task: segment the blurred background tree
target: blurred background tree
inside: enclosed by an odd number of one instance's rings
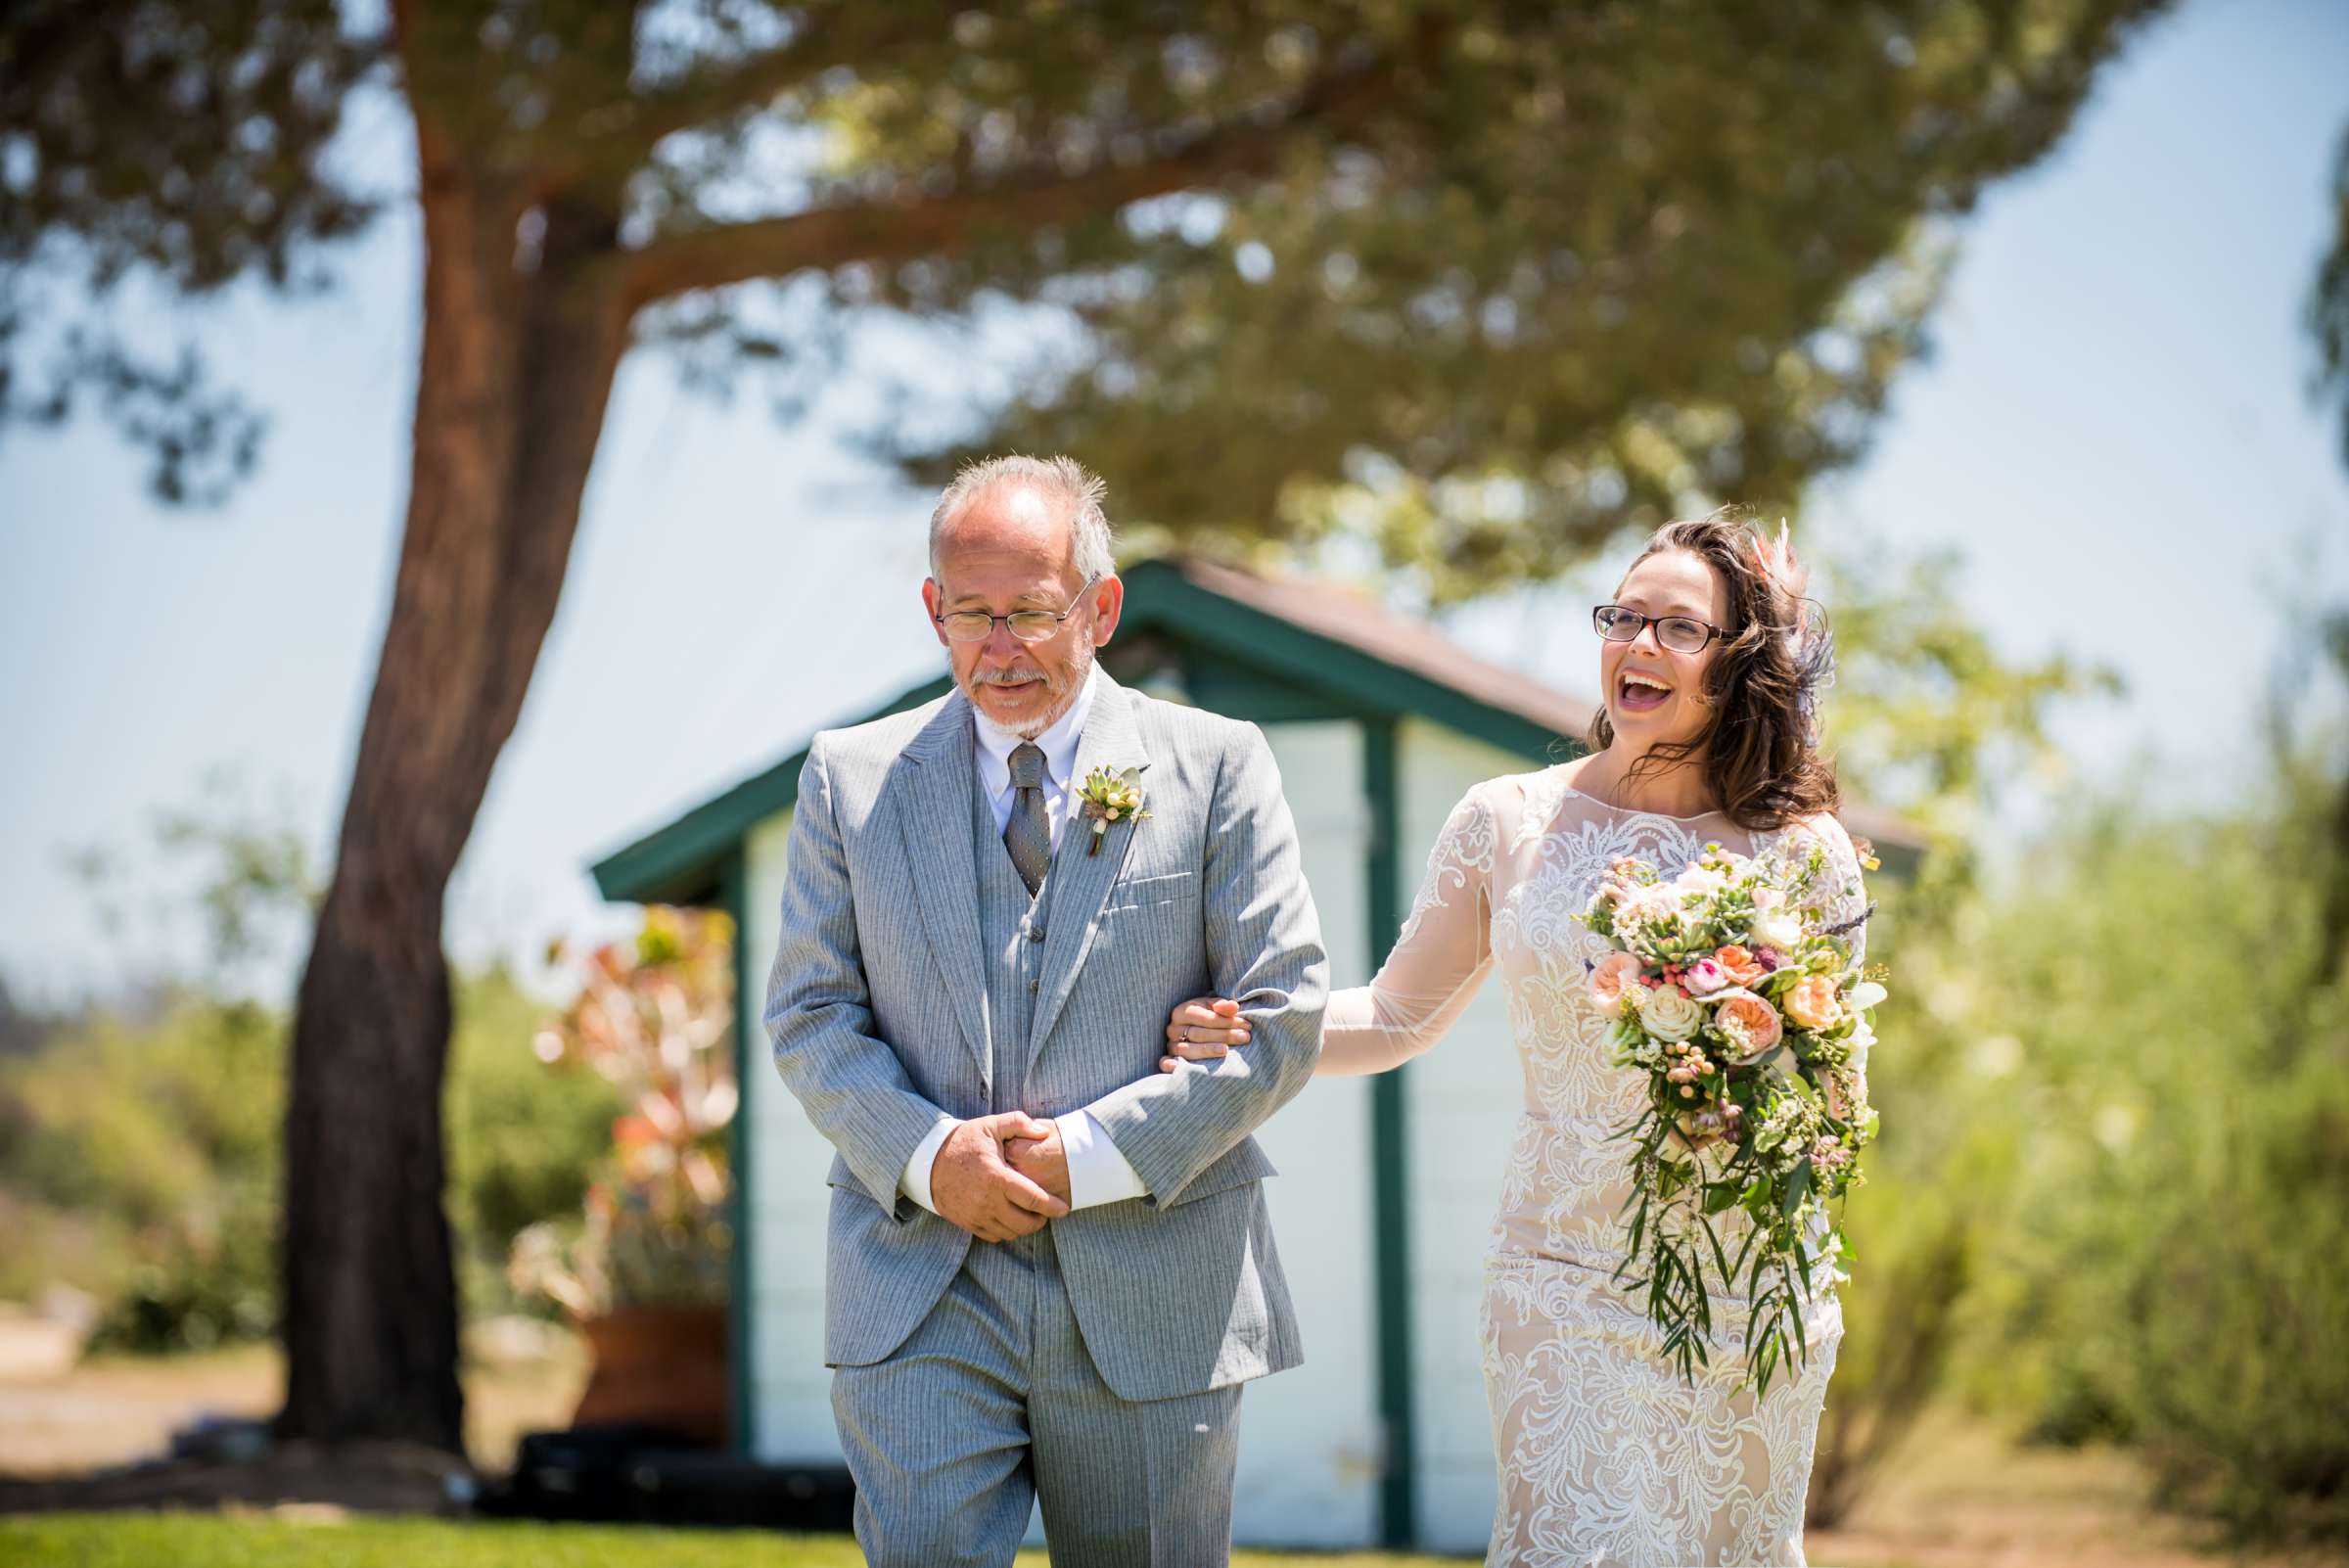
[[[333,249],[394,200],[416,202],[424,234],[423,326],[402,554],[333,865],[296,1008],[285,1143],[286,1437],[390,1436],[458,1447],[457,1311],[439,1095],[454,1005],[440,933],[444,896],[554,614],[617,363],[637,343],[668,343],[689,374],[723,385],[743,365],[812,378],[852,322],[899,312],[942,328],[1032,306],[1002,404],[962,410],[956,439],[889,443],[923,474],[967,444],[1069,446],[1116,478],[1124,513],[1193,544],[1308,546],[1349,527],[1445,599],[1569,565],[1616,530],[1729,495],[1768,503],[1860,451],[1899,364],[1921,349],[1941,246],[1986,183],[2043,157],[2152,0],[1888,0],[1860,10],[1809,0],[1733,7],[1281,4],[1101,9],[686,0],[396,0],[385,24],[327,0],[33,0],[13,10],[1,64],[0,415],[56,421],[90,403],[152,452],[161,494],[213,501],[256,456],[262,417],[207,378],[201,357],[111,336],[103,306],[128,277],[196,298],[247,281],[298,296],[331,279]],[[335,150],[350,104],[389,94],[415,126],[412,193],[364,189]]]
[[[2334,215],[2333,238],[2329,252],[2320,265],[2309,299],[2307,320],[2317,353],[2316,393],[2339,405],[2342,422],[2342,452],[2344,463],[2349,463],[2349,128],[2344,128],[2335,158],[2331,197]]]

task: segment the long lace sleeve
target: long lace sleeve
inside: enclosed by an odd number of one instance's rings
[[[1492,807],[1477,789],[1457,803],[1439,836],[1409,915],[1395,946],[1369,985],[1332,992],[1324,1015],[1322,1051],[1316,1071],[1319,1076],[1354,1076],[1389,1071],[1429,1048],[1458,1017],[1493,965],[1490,937],[1492,890],[1498,832]]]

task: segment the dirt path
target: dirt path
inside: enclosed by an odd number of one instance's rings
[[[2221,1561],[2238,1568],[2280,1565],[2283,1559],[2223,1554],[2195,1526],[2152,1508],[2145,1479],[2124,1452],[2106,1449],[2079,1451],[2019,1448],[1987,1421],[1945,1412],[1923,1423],[1840,1530],[1809,1532],[1806,1554],[1814,1565],[1898,1563],[1907,1568],[2212,1568]]]
[[[217,1353],[165,1359],[94,1357],[62,1378],[0,1382],[0,1476],[51,1476],[135,1462],[168,1453],[170,1433],[204,1415],[263,1416],[277,1408],[283,1390],[282,1360],[274,1347],[247,1347]],[[488,1471],[508,1467],[522,1432],[567,1425],[585,1376],[584,1353],[570,1336],[555,1336],[540,1355],[471,1356],[466,1371],[468,1450],[476,1465]]]

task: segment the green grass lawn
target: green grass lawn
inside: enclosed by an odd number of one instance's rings
[[[835,1537],[800,1537],[759,1532],[675,1531],[645,1528],[365,1518],[312,1523],[258,1516],[120,1513],[0,1517],[0,1568],[858,1568],[863,1560],[851,1540]],[[1311,1564],[1314,1568],[1401,1568],[1458,1560],[1383,1554],[1301,1555],[1242,1551],[1233,1555],[1234,1568],[1274,1568],[1283,1564]],[[1041,1551],[1021,1553],[1020,1568],[1044,1568]]]

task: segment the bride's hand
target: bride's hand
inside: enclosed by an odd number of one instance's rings
[[[1161,1073],[1174,1073],[1181,1060],[1212,1060],[1224,1056],[1230,1047],[1247,1045],[1251,1038],[1251,1022],[1240,1014],[1237,1001],[1202,995],[1181,1003],[1173,1012],[1167,1029],[1168,1052],[1158,1063]]]

